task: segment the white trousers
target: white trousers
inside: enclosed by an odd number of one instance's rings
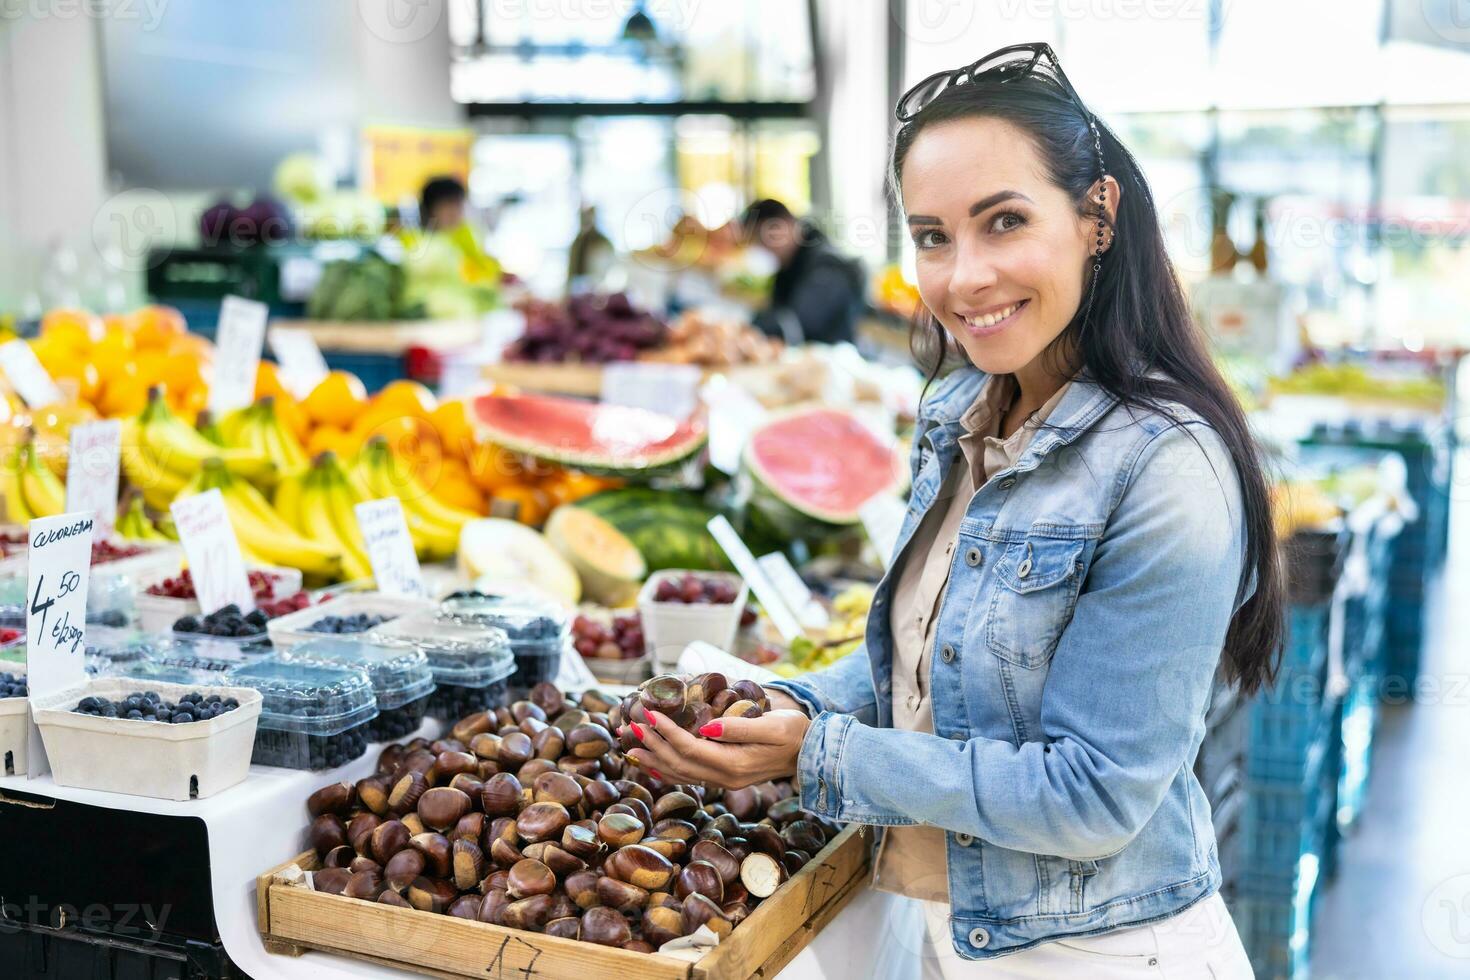
[[[947,903],[923,902],[926,935],[921,956],[923,980],[1050,980],[1073,977],[1102,980],[1250,980],[1255,976],[1231,917],[1220,895],[1215,894],[1179,914],[1153,924],[1134,927],[1099,936],[1052,941],[1018,953],[987,960],[964,960],[953,950]]]

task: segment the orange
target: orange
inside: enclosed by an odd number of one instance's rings
[[[592,475],[571,471],[562,471],[544,480],[539,486],[548,493],[553,502],[553,506],[578,500],[608,488],[610,481]]]
[[[195,357],[202,363],[212,363],[215,350],[213,343],[207,338],[197,334],[186,333],[172,339],[167,345],[161,348],[168,354],[189,354]]]
[[[165,357],[160,379],[170,391],[182,393],[196,387],[206,384],[199,360],[190,353],[169,353]]]
[[[505,486],[492,494],[492,510],[494,503],[512,504],[517,507],[515,519],[521,523],[533,526],[539,526],[543,523],[548,512],[550,500],[545,492],[533,487],[522,485]]]
[[[279,368],[274,361],[263,360],[258,363],[253,396],[255,400],[268,396],[288,395],[289,393],[282,384],[280,380]]]
[[[101,339],[104,329],[101,318],[86,310],[60,308],[49,311],[43,316],[40,326],[40,337],[81,351],[87,351],[95,341]]]
[[[114,377],[124,365],[135,361],[136,344],[131,334],[120,332],[108,332],[92,349],[90,357],[104,380]]]
[[[95,402],[100,394],[103,385],[97,369],[92,363],[78,359],[74,359],[67,363],[58,365],[56,370],[50,371],[54,380],[60,381],[64,379],[74,380],[77,384],[77,397],[88,402]]]
[[[351,427],[368,403],[364,385],[356,376],[344,371],[332,371],[313,390],[302,403],[302,407],[310,418],[318,424],[329,424],[344,428]]]
[[[492,443],[485,442],[471,445],[467,455],[468,469],[472,480],[483,490],[493,493],[502,488],[523,483],[528,479],[519,456]]]
[[[128,363],[124,371],[105,382],[97,405],[104,415],[110,418],[137,415],[146,407],[148,397],[149,385],[138,376],[135,364]]]
[[[355,450],[348,432],[340,428],[329,425],[322,425],[311,431],[305,442],[306,453],[314,458],[324,452],[330,451],[345,459],[350,457]]]
[[[473,429],[468,420],[466,403],[464,399],[452,399],[441,403],[430,415],[429,420],[438,433],[446,455],[453,455],[467,460],[474,448],[475,441]]]
[[[483,515],[488,514],[488,500],[486,494],[477,487],[470,479],[468,471],[463,463],[453,458],[445,458],[438,480],[429,488],[431,493],[438,501]]]
[[[420,383],[404,379],[389,382],[372,400],[375,407],[380,407],[396,414],[410,416],[427,421],[437,406],[437,402],[431,391]]]
[[[161,350],[153,349],[139,350],[133,359],[137,369],[138,376],[150,385],[162,382],[166,366],[168,355]]]
[[[129,317],[129,324],[133,330],[138,347],[142,349],[167,349],[174,340],[187,335],[187,324],[178,310],[167,306],[154,305],[140,308]]]
[[[190,425],[196,425],[199,416],[206,408],[208,401],[208,388],[204,386],[197,386],[181,392],[169,392],[166,396],[170,408],[179,416]]]

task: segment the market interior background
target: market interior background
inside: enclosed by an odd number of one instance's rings
[[[495,383],[639,400],[637,377],[611,394],[597,362],[640,350],[515,339],[527,326],[562,316],[568,294],[617,294],[685,332],[657,359],[730,375],[769,368],[751,393],[768,406],[832,393],[892,430],[915,406],[904,328],[915,307],[912,249],[884,192],[884,171],[895,97],[915,80],[1014,41],[1049,40],[1076,87],[1141,159],[1196,314],[1265,440],[1272,444],[1296,599],[1284,687],[1256,702],[1212,711],[1213,756],[1201,762],[1214,806],[1227,898],[1261,977],[1459,977],[1470,973],[1470,660],[1470,552],[1460,359],[1470,335],[1470,31],[1455,0],[938,1],[524,2],[195,3],[104,0],[94,5],[39,1],[0,5],[0,326],[38,342],[37,357],[93,417],[136,417],[161,379],[174,412],[193,418],[207,399],[208,345],[172,346],[150,359],[129,339],[70,360],[42,330],[48,313],[74,308],[119,315],[157,303],[180,310],[192,335],[212,338],[226,293],[267,302],[274,326],[305,329],[332,367],[362,381],[305,397],[304,450],[352,453],[373,394],[404,377],[433,389],[438,405]],[[824,229],[836,250],[862,264],[866,303],[852,346],[767,351],[742,327],[764,306],[773,267],[737,241],[730,223],[761,198],[775,198]],[[577,494],[576,480],[484,477],[472,456],[446,464],[455,505],[539,525],[552,505]],[[422,181],[447,172],[465,180],[475,241],[430,257],[412,248]],[[210,235],[225,203],[288,231]]]

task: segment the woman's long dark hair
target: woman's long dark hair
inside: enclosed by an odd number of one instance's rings
[[[1238,596],[1255,580],[1254,593],[1235,614],[1227,633],[1222,661],[1225,676],[1247,695],[1274,681],[1283,639],[1285,592],[1262,459],[1242,409],[1213,362],[1167,254],[1152,194],[1134,157],[1099,119],[1097,126],[1107,170],[1122,187],[1115,220],[1102,213],[1089,193],[1101,175],[1092,131],[1078,106],[1053,79],[1036,73],[1001,82],[983,74],[969,83],[949,87],[896,132],[891,177],[894,194],[900,190],[903,162],[921,131],[935,124],[963,118],[988,117],[1008,122],[1028,134],[1053,182],[1073,198],[1081,215],[1105,220],[1112,230],[1112,241],[1103,258],[1090,316],[1085,315],[1092,274],[1090,254],[1083,270],[1083,300],[1070,323],[1048,350],[1048,355],[1065,356],[1124,406],[1170,413],[1165,402],[1184,405],[1212,426],[1234,459],[1243,500],[1247,542]],[[938,376],[950,349],[946,331],[933,315],[921,309],[911,337],[916,356],[930,381]]]

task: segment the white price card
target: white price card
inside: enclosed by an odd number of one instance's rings
[[[15,339],[0,345],[0,365],[11,385],[30,408],[39,408],[59,401],[63,398],[60,390],[25,340]]]
[[[601,382],[601,400],[606,403],[642,408],[681,420],[692,414],[698,406],[697,393],[702,374],[700,369],[692,365],[639,362],[614,362],[604,365]]]
[[[868,500],[859,510],[859,518],[870,540],[879,554],[885,569],[890,566],[896,549],[907,507],[901,499],[886,493],[881,493]]]
[[[575,649],[568,645],[562,652],[557,673],[553,682],[559,689],[568,692],[580,692],[598,686],[599,682],[582,657]]]
[[[70,430],[66,491],[66,504],[69,511],[93,513],[100,531],[107,532],[115,525],[118,501],[121,422],[115,419],[77,425]]]
[[[711,465],[733,477],[738,470],[745,446],[751,434],[767,417],[767,411],[757,399],[743,388],[721,377],[712,379],[701,392],[709,414],[709,450]]]
[[[391,595],[426,597],[427,592],[400,501],[396,496],[356,504],[355,511],[359,527],[365,542],[378,591]]]
[[[209,390],[208,407],[211,413],[218,417],[231,410],[248,406],[253,402],[255,381],[266,331],[268,308],[264,303],[227,295],[222,302],[216,337],[216,352],[214,360],[214,378]]]
[[[328,366],[315,339],[309,331],[299,328],[272,327],[268,332],[268,342],[280,366],[282,383],[296,398],[303,399],[329,374]]]
[[[26,618],[27,679],[31,698],[40,698],[84,682],[88,678],[84,667],[86,611],[94,522],[90,513],[70,513],[31,521],[28,530],[30,548],[27,555]],[[29,776],[39,775],[47,771],[43,745],[33,722],[29,734]]]
[[[253,596],[235,532],[232,526],[220,491],[216,488],[203,493],[177,500],[170,507],[189,566],[195,589],[202,610],[206,615],[233,603],[244,613],[254,609]]]
[[[774,552],[760,557],[756,560],[772,583],[781,593],[804,627],[812,629],[824,629],[831,620],[825,608],[815,600],[810,590],[784,553]]]
[[[788,643],[803,633],[802,626],[779,587],[770,580],[755,557],[726,518],[721,514],[707,522],[708,529],[742,576],[781,635]]]

